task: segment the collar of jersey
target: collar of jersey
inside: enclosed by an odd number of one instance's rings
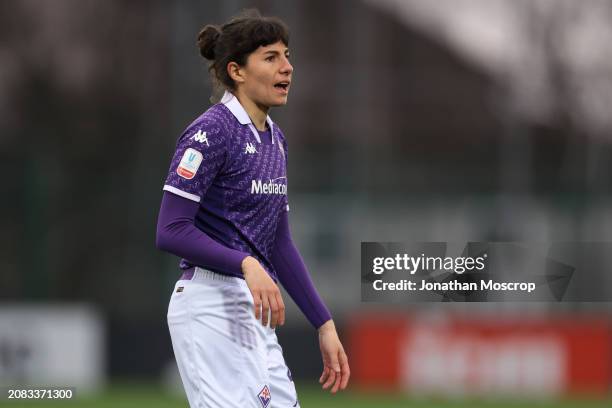
[[[231,93],[226,90],[221,100],[221,101],[239,121],[241,125],[249,125],[257,141],[261,144],[261,140],[258,132],[251,120],[248,114],[241,104],[239,100]],[[272,142],[274,145],[273,128],[273,123],[269,115],[266,116],[266,121],[268,124],[271,132],[271,136]]]

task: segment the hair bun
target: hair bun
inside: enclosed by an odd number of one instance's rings
[[[212,25],[207,25],[199,32],[197,39],[197,44],[200,50],[200,54],[206,59],[211,60],[215,60],[215,48],[218,39],[221,33],[220,29],[216,26]]]

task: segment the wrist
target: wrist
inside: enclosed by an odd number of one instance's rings
[[[243,259],[241,263],[241,267],[243,270],[244,272],[244,269],[249,267],[249,266],[253,265],[254,262],[257,262],[257,260],[253,257],[249,255],[244,258]]]
[[[319,335],[320,334],[324,334],[328,332],[335,332],[336,330],[335,325],[332,319],[331,319],[327,321],[322,325],[318,328]]]
[[[241,269],[244,276],[247,272],[253,268],[254,262],[258,262],[257,261],[254,257],[250,256],[247,256],[242,260],[241,265]]]

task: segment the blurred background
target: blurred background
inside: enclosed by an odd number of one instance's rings
[[[294,238],[341,331],[353,369],[352,391],[343,397],[326,397],[314,388],[321,369],[317,335],[285,294],[289,312],[286,325],[277,331],[304,406],[438,406],[445,401],[468,401],[471,406],[528,406],[536,399],[541,406],[609,406],[612,381],[612,308],[609,303],[518,303],[371,305],[360,301],[360,242],[365,241],[612,241],[612,0],[291,0],[247,1],[7,0],[0,2],[0,171],[4,174],[0,207],[0,384],[75,385],[82,395],[107,395],[120,384],[147,383],[119,388],[112,406],[158,406],[145,399],[156,394],[159,406],[186,406],[178,380],[165,318],[170,293],[179,274],[178,259],[155,249],[155,227],[164,181],[177,138],[186,126],[210,105],[211,85],[194,41],[204,23],[223,23],[246,7],[282,18],[291,28],[290,48],[295,72],[288,106],[270,111],[288,138],[290,219]],[[611,270],[589,271],[611,297]]]

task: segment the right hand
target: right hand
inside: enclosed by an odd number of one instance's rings
[[[255,315],[257,320],[261,319],[264,326],[268,325],[268,320],[269,312],[271,311],[270,327],[274,329],[278,325],[283,325],[285,322],[285,309],[280,290],[274,281],[260,264],[258,260],[248,255],[242,262],[241,267],[245,280],[254,300],[254,307]]]
[[[339,390],[343,390],[347,387],[350,375],[350,370],[347,356],[339,339],[333,320],[330,319],[318,329],[319,335],[319,343],[324,366],[322,374],[319,380],[324,390],[332,386],[330,390],[333,395]]]

